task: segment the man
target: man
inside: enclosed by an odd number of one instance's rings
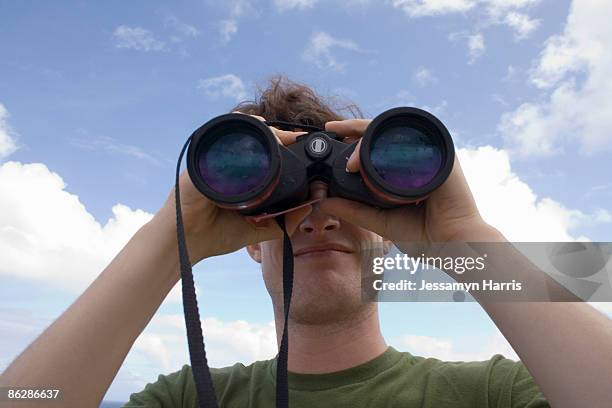
[[[395,243],[401,248],[404,242],[504,242],[503,235],[482,220],[457,160],[450,178],[422,205],[384,211],[334,197],[288,214],[287,223],[295,253],[295,282],[289,326],[290,407],[302,407],[568,407],[609,407],[612,395],[612,325],[609,319],[583,303],[497,303],[478,300],[522,359],[523,365],[497,355],[484,362],[445,362],[399,352],[387,346],[380,331],[376,303],[361,301],[361,265],[365,247]],[[1,386],[45,385],[63,389],[63,406],[86,407],[98,405],[132,345],[179,277],[173,192],[149,224],[145,224],[79,299],[10,365],[1,378]],[[282,330],[282,233],[272,219],[258,224],[249,223],[238,213],[218,208],[200,194],[184,173],[180,180],[182,208],[190,257],[193,264],[212,256],[228,253],[246,246],[251,257],[261,264],[263,277],[273,303],[278,337]],[[361,119],[344,120],[306,87],[277,77],[257,102],[240,104],[235,110],[270,120],[282,120],[322,126],[345,137],[347,141],[358,140],[369,121]],[[275,360],[212,370],[216,393],[222,407],[274,407]],[[195,407],[197,398],[190,367],[185,365],[181,371],[161,377],[142,391],[132,395],[127,407]],[[273,130],[282,144],[292,143],[300,132]],[[326,198],[327,192],[324,183],[311,184],[311,198]],[[346,171],[358,171],[359,157],[352,156]],[[521,259],[502,259],[517,266],[521,275]]]

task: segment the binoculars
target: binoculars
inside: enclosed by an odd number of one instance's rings
[[[220,207],[239,211],[245,215],[251,215],[281,212],[304,203],[308,199],[310,182],[318,180],[328,183],[328,195],[357,201],[382,208],[392,208],[418,202],[424,199],[447,179],[452,169],[455,156],[453,141],[445,125],[433,115],[421,109],[409,107],[398,107],[386,111],[374,118],[362,135],[360,147],[360,172],[348,173],[346,167],[348,159],[357,146],[357,142],[347,143],[336,133],[306,125],[277,122],[263,122],[246,114],[230,113],[215,117],[196,130],[192,135],[187,157],[187,169],[193,184],[201,193]],[[276,126],[290,130],[300,129],[309,132],[298,137],[295,143],[283,147],[268,126]]]

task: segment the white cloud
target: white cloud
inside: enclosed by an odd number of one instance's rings
[[[0,251],[2,258],[0,265],[0,275],[8,275],[53,285],[78,293],[82,292],[104,268],[142,225],[151,219],[152,215],[141,210],[133,210],[122,204],[115,205],[112,209],[113,216],[103,225],[98,223],[76,196],[66,191],[66,185],[59,175],[50,171],[44,164],[24,164],[12,161],[0,165]]]
[[[612,302],[587,302],[596,309],[605,314],[611,318],[612,318]]]
[[[611,212],[604,209],[599,209],[595,212],[594,217],[594,221],[598,223],[607,223],[612,222],[612,214]]]
[[[237,360],[246,364],[259,360],[273,358],[277,352],[277,343],[274,323],[270,322],[266,324],[256,324],[243,321],[224,322],[215,318],[204,318],[202,324],[206,331],[207,335],[207,341],[211,346],[211,363],[217,365],[223,365],[234,364]]]
[[[483,339],[481,335],[477,337],[468,337],[442,338],[437,337],[417,335],[405,335],[400,337],[394,341],[395,347],[401,350],[406,350],[415,355],[420,356],[439,359],[445,361],[481,361],[490,359],[494,354],[502,354],[504,357],[518,361],[519,359],[514,350],[500,332]]]
[[[481,56],[483,55],[486,49],[484,40],[484,36],[480,33],[478,33],[473,35],[469,35],[467,38],[470,61],[472,63]]]
[[[521,74],[522,73],[520,69],[510,64],[507,68],[506,75],[501,79],[505,82],[511,82],[518,81]]]
[[[25,164],[11,161],[0,164],[0,252],[2,259],[0,266],[0,276],[9,276],[39,284],[51,285],[75,293],[81,293],[109,263],[139,228],[151,219],[153,215],[141,210],[132,210],[123,204],[116,204],[112,209],[113,216],[103,225],[98,223],[76,196],[66,191],[66,184],[58,174],[52,172],[42,163]],[[113,148],[135,157],[154,160],[138,148],[115,144]],[[178,303],[182,301],[181,285],[179,281],[164,300],[168,303]],[[8,114],[0,103],[0,129],[12,132],[4,120]],[[87,148],[107,148],[106,142],[99,145],[95,143]],[[201,292],[196,285],[196,294]]]
[[[400,90],[391,98],[390,98],[383,104],[380,106],[389,106],[393,107],[402,106],[412,106],[417,107],[438,116],[445,114],[448,107],[448,103],[445,99],[436,104],[431,105],[423,104],[416,99],[408,90]],[[457,132],[452,132],[452,133],[456,140]]]
[[[541,21],[537,19],[532,19],[527,15],[523,13],[515,12],[511,12],[506,15],[504,20],[506,24],[515,30],[515,36],[517,40],[525,39],[534,31],[540,26]]]
[[[532,18],[524,12],[519,12],[519,10],[526,10],[539,3],[541,0],[392,0],[392,6],[403,11],[411,18],[457,14],[461,13],[465,14],[474,12],[478,12],[485,15],[485,20],[488,25],[506,25],[514,30],[517,39],[522,39],[526,38],[535,30],[539,27],[540,21]]]
[[[190,56],[190,54],[185,46],[180,44],[188,40],[192,40],[199,37],[201,34],[200,30],[194,26],[185,22],[174,15],[169,13],[165,13],[164,22],[164,26],[172,31],[169,39],[177,45],[176,49],[179,55],[184,58]]]
[[[118,372],[103,398],[104,401],[127,401],[132,393],[137,392],[144,389],[147,383],[151,382],[157,379],[159,371],[156,371],[151,375],[140,373],[129,364],[123,364],[120,368]]]
[[[392,3],[393,7],[403,10],[408,16],[413,17],[433,16],[438,15],[467,12],[476,6],[477,1],[473,0],[393,0]]]
[[[248,12],[249,13],[254,10],[251,4],[250,0],[231,0],[227,2],[230,10],[230,16],[236,18],[241,17]]]
[[[470,34],[466,32],[453,32],[447,37],[452,41],[461,40],[465,41],[468,51],[469,59],[468,63],[472,64],[485,53],[486,49],[485,40],[483,34],[481,33]]]
[[[151,219],[153,215],[141,210],[132,210],[123,204],[116,204],[112,209],[113,216],[103,226],[89,213],[76,195],[69,193],[63,180],[57,173],[53,173],[42,163],[25,164],[13,161],[0,164],[0,253],[2,257],[0,264],[0,276],[10,276],[57,287],[76,293],[81,293],[109,263],[139,228]],[[182,302],[180,281],[170,292],[166,299],[167,302]],[[0,103],[0,139],[3,131],[12,133],[5,120],[8,114]],[[122,152],[136,157],[148,159],[146,154],[135,147]],[[131,146],[112,145],[123,150]],[[97,148],[108,147],[104,143]]]
[[[177,303],[182,304],[182,280],[179,280],[176,284],[170,291],[164,300],[164,304],[168,304]],[[202,295],[202,291],[200,287],[196,284],[194,284],[197,298],[198,297],[199,299]]]
[[[332,51],[335,49],[343,49],[353,51],[362,51],[358,45],[351,40],[338,39],[325,32],[317,32],[312,35],[306,48],[302,56],[304,60],[317,66],[320,68],[327,68],[342,71],[344,67],[344,64],[337,61]]]
[[[430,84],[434,84],[438,82],[438,78],[435,76],[431,70],[425,67],[420,67],[413,73],[413,80],[421,86],[425,86]]]
[[[164,21],[165,25],[172,28],[178,32],[181,37],[190,38],[195,38],[200,35],[200,31],[195,27],[184,22],[177,17],[173,15],[167,15]]]
[[[116,28],[113,34],[115,41],[115,45],[117,48],[138,50],[143,51],[162,51],[166,49],[164,42],[156,39],[151,31],[145,29],[140,27],[132,27],[121,25]]]
[[[429,112],[437,116],[444,114],[448,106],[448,104],[446,100],[442,100],[439,104],[435,105],[422,105],[420,108]]]
[[[592,187],[591,188],[591,192],[604,192],[610,190],[612,190],[612,183],[606,183],[604,184],[596,185]]]
[[[81,293],[109,263],[139,228],[152,218],[152,214],[139,210],[132,210],[121,203],[112,207],[113,216],[103,225],[98,223],[76,196],[66,191],[66,185],[59,175],[50,171],[44,164],[24,164],[16,162],[8,162],[0,165],[0,252],[2,256],[0,267],[0,276],[11,276],[31,281],[36,284],[52,285],[74,293]],[[168,303],[182,303],[181,281],[179,281],[164,300]],[[200,289],[196,284],[196,293],[200,294]]]
[[[414,97],[409,90],[401,90],[397,92],[396,97],[398,101],[400,100],[405,102],[403,104],[407,106],[414,104]]]
[[[4,105],[0,102],[0,160],[7,157],[17,150],[17,145],[15,139],[15,134],[14,132],[8,123],[9,114]]]
[[[532,18],[528,15],[526,11],[536,5],[542,0],[479,0],[488,16],[488,24],[498,24],[505,25],[514,30],[516,40],[522,40],[528,38],[540,26],[541,20]]]
[[[581,152],[587,154],[609,149],[612,144],[612,83],[612,53],[608,52],[612,29],[608,16],[612,15],[612,3],[595,0],[573,1],[563,34],[549,38],[531,73],[531,81],[546,93],[545,99],[525,103],[502,117],[499,128],[512,148],[522,155],[548,155],[560,152],[570,143],[578,144]]]
[[[158,374],[168,374],[178,370],[185,364],[189,364],[188,352],[184,318],[183,314],[165,314],[157,313],[136,340],[125,360],[107,395],[113,395],[112,399],[125,399],[130,393],[140,391],[147,382],[155,381]],[[256,361],[274,358],[277,352],[276,334],[273,322],[262,324],[243,321],[224,321],[210,316],[201,320],[206,346],[207,358],[211,367],[225,367],[240,362],[246,365]],[[0,332],[11,334],[7,336],[0,336],[0,372],[39,335],[52,323],[56,316],[46,316],[42,313],[29,310],[10,308],[0,308]]]
[[[221,43],[226,44],[230,41],[238,31],[238,22],[243,16],[247,15],[251,16],[258,13],[257,9],[253,6],[249,0],[232,0],[224,3],[229,9],[229,16],[217,22],[218,31],[221,38]]]
[[[228,43],[237,32],[238,30],[237,21],[234,19],[227,19],[219,21],[219,26],[219,31],[221,38],[222,43],[224,44]]]
[[[542,0],[480,0],[479,3],[483,4],[487,9],[488,12],[494,16],[500,16],[510,11],[528,8],[537,5]]]
[[[158,166],[162,165],[163,160],[137,146],[121,143],[113,138],[104,136],[102,137],[94,137],[81,129],[78,131],[84,136],[79,138],[75,138],[71,140],[72,144],[80,148],[88,150],[100,151],[103,150],[112,153],[119,154],[142,160]]]
[[[500,95],[496,93],[494,93],[491,95],[491,99],[502,106],[507,108],[510,104],[507,102],[505,98],[504,98]]]
[[[266,324],[251,323],[243,320],[226,322],[216,318],[209,317],[202,319],[202,327],[205,339],[207,356],[210,366],[217,367],[232,365],[238,362],[249,364],[255,361],[273,358],[277,352],[276,334],[273,321]],[[154,361],[166,371],[178,370],[183,364],[187,363],[184,357],[188,356],[184,318],[183,314],[157,314],[140,337],[136,341],[133,349],[135,353],[141,353]]]
[[[0,331],[3,335],[0,338],[0,372],[2,372],[26,346],[50,324],[51,320],[40,316],[27,310],[16,308],[10,308],[0,307]]]
[[[280,12],[292,9],[303,9],[312,8],[317,2],[317,0],[274,0],[274,3]]]
[[[581,226],[607,222],[609,214],[598,211],[592,214],[587,214],[579,210],[567,208],[559,202],[547,197],[540,197],[522,180],[512,170],[508,152],[488,146],[458,149],[458,155],[461,165],[483,218],[503,233],[508,240],[515,242],[549,242],[582,240],[586,237],[573,235],[573,230]]]
[[[156,362],[161,371],[168,373],[168,372],[178,370],[185,363],[180,361],[172,362],[171,349],[166,345],[169,343],[177,343],[181,340],[185,343],[185,339],[180,339],[180,336],[175,335],[167,336],[155,335],[145,331],[137,338],[133,346],[134,352],[141,353],[148,358]]]
[[[220,97],[231,98],[240,101],[245,99],[247,95],[243,81],[237,76],[233,74],[226,74],[223,75],[200,80],[198,84],[198,88],[203,90],[209,97],[215,99]]]

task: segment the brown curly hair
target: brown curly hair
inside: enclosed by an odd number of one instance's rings
[[[231,110],[253,115],[258,115],[263,117],[267,120],[283,121],[296,123],[324,128],[325,123],[329,121],[348,119],[340,112],[345,112],[353,118],[362,118],[363,114],[357,105],[349,103],[339,106],[335,98],[325,98],[317,94],[311,87],[291,80],[281,74],[270,78],[265,89],[258,87],[257,95],[254,100],[241,102]]]

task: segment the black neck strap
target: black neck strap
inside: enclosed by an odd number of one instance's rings
[[[180,197],[179,183],[181,162],[185,152],[191,140],[191,136],[186,142],[181,151],[176,168],[175,191],[176,220],[179,260],[182,284],[182,291],[183,305],[191,365],[198,398],[198,407],[203,408],[219,408],[206,356],[200,317],[198,308],[191,263],[189,257],[185,240]],[[283,286],[284,320],[283,333],[277,359],[276,408],[289,408],[287,367],[288,361],[288,322],[293,283],[293,252],[289,235],[286,230],[284,214],[275,218],[283,233]]]
[[[288,330],[289,312],[293,287],[293,274],[294,270],[293,259],[293,251],[291,241],[286,229],[284,215],[279,215],[276,220],[283,233],[283,293],[284,321],[283,332],[277,359],[276,408],[286,408],[289,406],[287,365],[288,367]]]

